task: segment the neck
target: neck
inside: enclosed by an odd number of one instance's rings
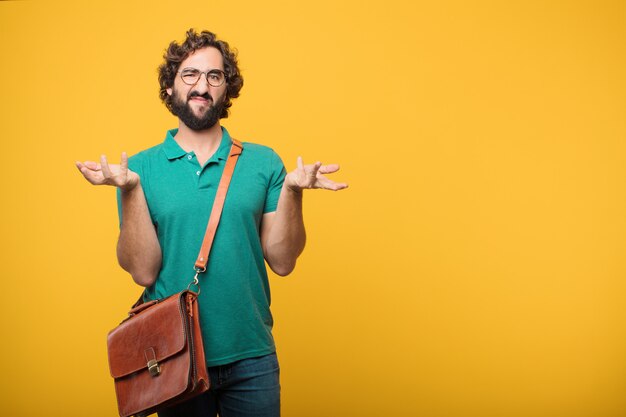
[[[222,131],[219,122],[207,129],[199,131],[192,130],[179,120],[179,129],[175,137],[176,142],[187,152],[193,151],[200,159],[208,159],[216,151],[220,144],[222,137]]]

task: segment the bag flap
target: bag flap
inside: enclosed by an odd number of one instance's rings
[[[185,331],[186,310],[184,293],[180,293],[171,296],[142,311],[123,322],[108,334],[108,352],[110,372],[113,378],[119,378],[141,370],[147,370],[147,362],[152,359],[160,362],[182,351],[185,347],[186,342]]]

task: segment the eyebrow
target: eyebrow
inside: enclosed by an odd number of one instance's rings
[[[199,69],[192,67],[186,67],[181,70],[181,71],[192,70],[202,72],[206,72],[217,71],[224,72],[226,71],[218,68],[216,68],[210,69],[206,71],[202,71]]]

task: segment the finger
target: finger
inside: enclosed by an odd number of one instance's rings
[[[101,167],[104,178],[109,178],[113,175],[112,174],[107,161],[106,155],[101,155]]]
[[[323,188],[326,189],[334,191],[338,191],[349,187],[347,183],[333,183],[333,184]]]
[[[313,165],[305,165],[306,176],[303,176],[303,182],[302,186],[309,189],[316,188],[317,176],[318,171],[321,165],[321,162],[317,162]]]
[[[338,183],[331,180],[325,177],[319,175],[317,184],[319,189],[320,188],[336,191],[347,188],[349,184],[345,183]]]
[[[93,171],[91,170],[87,167],[83,165],[83,166],[79,168],[80,171],[87,181],[94,185],[98,185],[102,184],[103,180],[101,172],[97,171]]]
[[[320,168],[319,172],[323,174],[326,174],[336,172],[340,169],[340,166],[337,164],[330,164],[326,165],[322,165]]]
[[[309,174],[309,177],[313,178],[313,179],[317,177],[317,174],[319,170],[322,165],[321,162],[317,161],[313,166]]]
[[[86,165],[79,161],[75,161],[75,164],[78,170],[85,176],[85,174],[83,171],[89,172],[90,171],[88,167]]]
[[[301,156],[298,156],[297,159],[297,166],[298,170],[304,171],[303,161]]]
[[[97,163],[93,161],[85,161],[83,165],[90,169],[96,171],[100,170],[101,168],[100,164]]]
[[[126,175],[128,167],[128,157],[126,152],[122,152],[120,166],[120,175],[121,173],[124,177]]]

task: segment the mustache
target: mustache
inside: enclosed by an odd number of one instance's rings
[[[206,100],[211,100],[213,103],[213,99],[208,92],[206,92],[203,94],[201,94],[196,91],[192,91],[189,95],[188,99],[191,99],[195,97],[200,97]]]

